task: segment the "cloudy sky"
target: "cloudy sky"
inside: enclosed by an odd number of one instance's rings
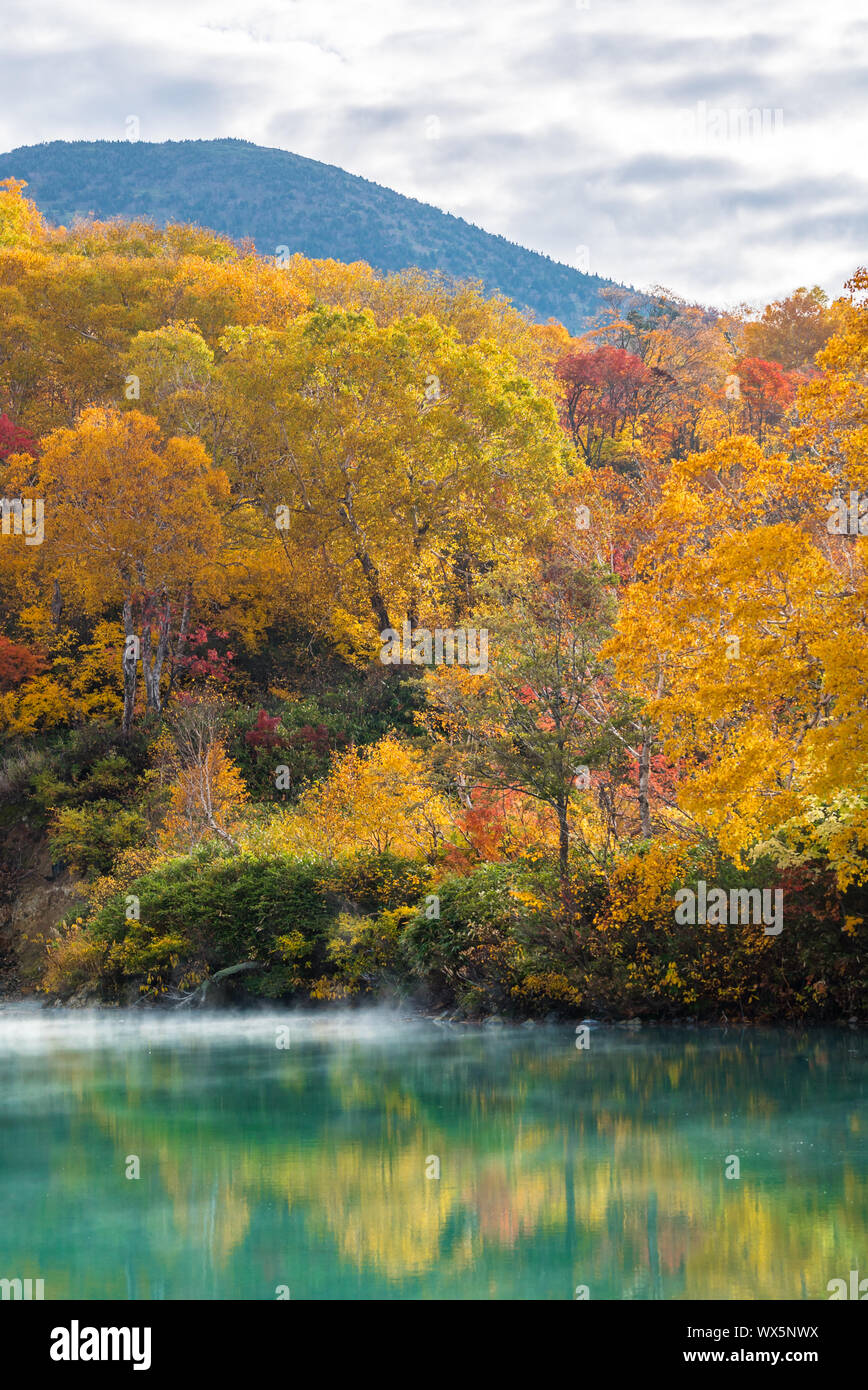
[[[833,294],[868,253],[867,10],[863,0],[475,0],[272,0],[149,0],[143,5],[111,0],[4,0],[0,52],[0,149],[60,138],[124,139],[134,115],[143,140],[236,136],[319,159],[428,202],[559,259],[644,288],[658,284],[711,303],[764,302],[801,284],[820,283]]]

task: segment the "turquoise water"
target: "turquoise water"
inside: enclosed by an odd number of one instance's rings
[[[13,1008],[0,1009],[0,1278],[42,1278],[47,1299],[271,1299],[287,1293],[293,1299],[572,1299],[585,1286],[591,1299],[828,1298],[827,1282],[856,1268],[868,1277],[868,1123],[864,1106],[868,1039],[850,1030],[802,1032],[595,1028],[581,1051],[571,1028],[472,1028],[409,1020],[385,1012],[190,1016]]]

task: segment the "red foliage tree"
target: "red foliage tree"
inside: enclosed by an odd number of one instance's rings
[[[279,716],[269,716],[264,709],[260,709],[256,722],[252,728],[245,733],[245,742],[258,753],[260,749],[267,752],[286,745],[282,735],[277,732],[280,721]]]
[[[5,461],[10,455],[18,453],[30,454],[34,459],[39,455],[38,446],[29,432],[17,425],[5,414],[0,414],[0,462]]]
[[[605,440],[614,438],[628,425],[636,426],[641,416],[651,416],[655,422],[674,382],[671,376],[660,369],[647,366],[637,355],[621,348],[604,346],[587,353],[570,353],[561,358],[556,367],[556,375],[562,386],[562,424],[571,435],[575,448],[589,466],[600,465]]]
[[[302,749],[317,757],[327,757],[333,745],[337,747],[346,743],[346,736],[339,735],[333,737],[325,726],[321,724],[314,726],[306,724],[292,734],[290,738],[290,745],[297,749]]]
[[[0,693],[6,693],[46,669],[46,663],[42,655],[8,639],[0,634]]]
[[[208,629],[204,624],[199,624],[186,635],[182,652],[175,657],[175,667],[186,677],[197,678],[213,685],[225,685],[230,681],[234,670],[233,666],[234,652],[228,649],[221,652],[215,643],[228,640],[228,632]]]
[[[796,380],[797,374],[788,372],[778,363],[755,357],[747,357],[740,360],[736,367],[738,393],[735,399],[740,403],[739,416],[739,427],[743,432],[751,434],[761,443],[766,432],[780,423],[784,414],[795,398]]]

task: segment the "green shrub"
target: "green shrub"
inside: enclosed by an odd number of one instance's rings
[[[868,971],[864,968],[868,890],[835,891],[833,877],[803,868],[776,871],[766,863],[747,871],[650,849],[625,855],[606,876],[592,865],[575,865],[570,913],[565,913],[551,864],[491,863],[432,885],[429,868],[390,854],[351,856],[335,865],[315,858],[253,858],[210,843],[136,877],[75,930],[53,957],[48,978],[51,990],[63,996],[69,983],[97,977],[105,996],[123,999],[132,985],[156,994],[195,983],[228,966],[255,960],[261,968],[242,977],[248,993],[283,999],[328,999],[394,993],[458,1007],[473,1018],[493,1011],[517,1017],[549,1014],[678,1018],[831,1019],[868,1014]],[[781,936],[767,937],[759,924],[682,924],[675,921],[673,893],[699,876],[726,888],[784,884],[785,924]],[[93,849],[96,837],[92,816],[111,803],[94,803],[90,808],[65,808],[66,824]],[[130,914],[130,895],[138,901],[138,919]]]
[[[183,858],[174,859],[131,881],[126,892],[112,897],[87,923],[86,937],[107,949],[104,984],[107,995],[117,996],[126,980],[145,976],[158,994],[183,979],[201,978],[242,961],[259,961],[263,970],[245,976],[244,987],[251,993],[277,997],[321,995],[323,981],[337,980],[345,963],[349,980],[360,982],[365,972],[364,951],[377,953],[375,924],[366,940],[363,932],[349,954],[336,945],[335,925],[349,904],[361,918],[362,909],[377,913],[417,900],[425,883],[416,865],[405,864],[394,856],[367,856],[332,867],[318,860],[277,856],[265,859],[235,854],[210,842]],[[138,919],[128,920],[130,895],[137,900]]]
[[[416,903],[429,890],[431,878],[430,870],[416,860],[408,859],[387,851],[382,853],[362,852],[349,856],[330,868],[325,884],[330,890],[351,900],[362,912],[369,913],[384,909],[394,909]]]
[[[333,997],[339,991],[342,996],[363,993],[380,993],[397,989],[406,976],[402,946],[404,930],[414,911],[412,907],[404,906],[368,917],[360,917],[345,913],[341,914],[331,929],[328,946],[328,957],[334,968],[336,989],[321,988],[321,993]]]
[[[150,802],[152,791],[144,779],[148,761],[147,737],[139,730],[127,741],[114,726],[88,725],[64,732],[41,737],[37,745],[10,748],[0,769],[0,802],[14,802],[17,816],[25,816],[37,824],[47,826],[56,812],[65,807],[80,807],[96,801],[120,802],[129,809],[139,805],[141,810]]]
[[[118,853],[139,843],[148,832],[148,823],[138,811],[125,809],[118,801],[98,800],[79,807],[65,807],[56,814],[49,837],[49,846],[53,858],[67,863],[80,872],[86,874],[107,874]]]
[[[409,923],[403,937],[403,950],[409,970],[439,1002],[458,1003],[471,1013],[512,1008],[526,965],[526,952],[520,939],[528,913],[517,894],[522,877],[516,865],[485,863],[467,877],[450,876],[437,887],[436,900],[419,909]]]

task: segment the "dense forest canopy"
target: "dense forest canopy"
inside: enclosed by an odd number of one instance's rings
[[[195,225],[87,220],[67,228],[48,225],[19,179],[0,185],[0,718],[6,895],[14,857],[43,840],[66,887],[65,913],[44,924],[45,949],[30,958],[7,941],[14,978],[64,997],[83,989],[111,999],[185,993],[216,971],[245,963],[247,989],[282,997],[335,998],[414,989],[472,1012],[588,1009],[697,1015],[818,1016],[864,1011],[868,847],[868,500],[868,272],[857,270],[840,301],[808,287],[764,308],[718,314],[663,290],[644,303],[615,286],[604,290],[600,322],[578,335],[554,320],[535,325],[506,298],[413,269],[385,274],[364,263],[265,254]]]

